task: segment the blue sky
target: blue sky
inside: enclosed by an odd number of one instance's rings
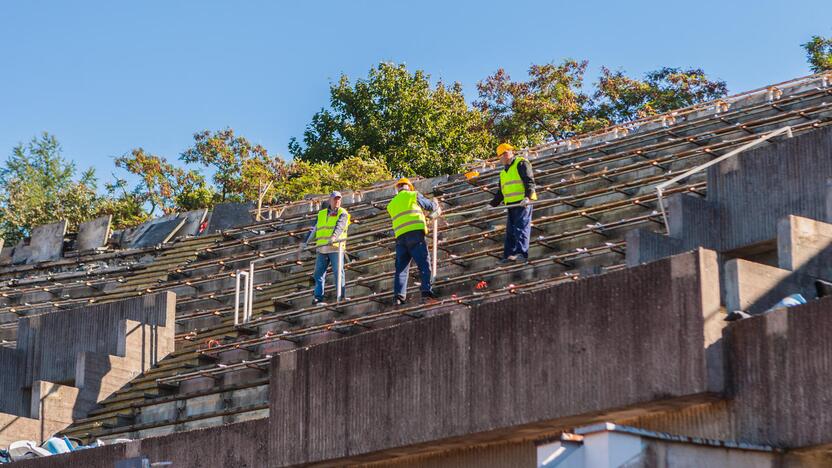
[[[475,83],[502,66],[515,78],[522,78],[529,65],[570,57],[590,60],[589,78],[594,78],[601,64],[637,75],[662,66],[701,66],[713,77],[726,80],[732,94],[809,73],[800,44],[813,34],[832,35],[832,1],[714,1],[546,2],[428,1],[387,1],[230,2],[208,1],[73,2],[37,1],[4,2],[0,8],[0,157],[6,158],[14,145],[46,130],[56,135],[63,144],[65,155],[83,167],[94,166],[102,180],[108,180],[113,158],[139,146],[174,160],[191,143],[193,131],[228,127],[284,157],[290,136],[300,136],[313,113],[328,103],[328,84],[342,73],[358,78],[379,61],[395,61],[426,70],[435,79],[462,82],[469,101],[476,98]]]

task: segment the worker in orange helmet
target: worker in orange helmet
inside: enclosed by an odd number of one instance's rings
[[[430,256],[425,238],[428,224],[426,219],[425,212],[430,212],[431,219],[440,215],[441,211],[438,203],[430,200],[417,191],[408,178],[400,178],[395,185],[397,193],[388,204],[386,208],[391,219],[396,241],[396,252],[394,286],[394,300],[396,305],[405,304],[406,298],[408,277],[411,260],[415,261],[420,271],[421,283],[420,288],[423,303],[435,301],[437,297],[432,289],[431,278],[432,274]]]
[[[531,163],[521,156],[515,156],[513,146],[507,143],[502,143],[497,148],[496,152],[504,168],[500,172],[500,186],[490,204],[494,208],[502,203],[508,205],[503,257],[500,263],[508,263],[520,260],[524,261],[528,260],[528,253],[531,230],[532,212],[531,201],[537,200],[533,171]]]

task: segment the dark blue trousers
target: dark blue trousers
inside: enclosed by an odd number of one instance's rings
[[[512,255],[517,255],[528,259],[528,252],[531,232],[532,206],[520,206],[507,209],[507,220],[504,247],[504,259]]]
[[[394,287],[394,291],[395,295],[402,298],[406,298],[409,271],[411,260],[415,261],[420,272],[421,282],[421,292],[431,292],[431,265],[430,256],[424,233],[420,231],[412,231],[404,234],[397,238],[396,243],[396,253]]]

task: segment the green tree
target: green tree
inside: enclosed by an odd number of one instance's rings
[[[367,154],[367,149],[359,150],[359,155],[348,158],[335,164],[325,162],[315,163],[300,160],[296,161],[290,166],[285,180],[277,186],[277,197],[279,201],[293,201],[302,199],[305,195],[316,194],[325,194],[335,190],[356,190],[367,187],[377,182],[390,179],[392,176],[384,161],[379,159],[374,159]]]
[[[138,177],[140,181],[132,191],[131,196],[127,197],[124,188],[126,182],[118,179],[114,188],[120,187],[123,193],[120,198],[126,201],[129,207],[134,201],[139,201],[143,204],[149,204],[150,208],[148,215],[152,216],[158,208],[165,214],[177,211],[184,211],[212,206],[214,195],[213,189],[207,186],[203,176],[194,170],[185,170],[172,164],[162,157],[148,153],[143,148],[135,148],[127,155],[116,158],[115,163],[116,167],[122,169]]]
[[[76,166],[62,156],[62,149],[56,137],[45,132],[39,136],[32,138],[28,144],[21,144],[13,148],[12,153],[0,171],[0,232],[7,243],[13,243],[30,234],[32,228],[64,219],[68,220],[70,229],[77,229],[78,224],[95,216],[102,201],[96,191],[96,179],[93,169],[86,170],[76,179]]]
[[[245,137],[235,135],[233,129],[227,128],[214,132],[206,130],[194,134],[194,145],[181,154],[180,159],[186,163],[196,163],[211,169],[217,194],[214,202],[256,200],[260,194],[260,188],[270,182],[274,185],[286,175],[286,164],[281,158],[270,156],[264,147],[250,143]]]
[[[598,81],[590,114],[604,125],[616,124],[667,112],[672,110],[720,98],[727,94],[727,87],[724,81],[709,79],[703,70],[694,68],[684,69],[666,67],[646,73],[644,81],[628,77],[621,71],[613,72],[602,66],[601,76]]]
[[[832,70],[832,37],[826,38],[815,34],[807,43],[802,44],[807,56],[807,60],[813,73],[819,73],[825,71]]]
[[[599,127],[600,123],[594,121],[588,111],[592,99],[582,90],[587,63],[569,59],[557,64],[532,65],[528,71],[529,79],[525,81],[513,81],[503,68],[477,84],[479,99],[473,104],[487,116],[488,127],[498,141],[513,143],[520,146],[532,146],[548,140],[564,138]]]
[[[701,69],[664,68],[646,74],[644,80],[629,78],[622,71],[614,72],[602,67],[601,76],[595,86],[596,90],[591,96],[583,91],[587,62],[569,59],[559,64],[532,65],[528,70],[528,81],[513,81],[502,68],[478,84],[479,100],[474,103],[488,118],[489,127],[497,140],[510,142],[522,146],[532,146],[548,140],[562,139],[585,132],[721,97],[727,93],[727,87],[723,81],[711,81]]]
[[[457,172],[463,163],[490,153],[493,143],[482,114],[466,104],[460,83],[447,85],[441,81],[431,87],[430,76],[420,70],[411,73],[403,64],[381,63],[369,71],[369,77],[352,81],[343,74],[337,83],[330,85],[330,107],[315,114],[304,132],[302,145],[295,137],[289,143],[290,153],[298,160],[314,163],[324,162],[334,164],[360,154],[359,150],[372,159],[385,161],[388,168],[395,174],[429,176]]]

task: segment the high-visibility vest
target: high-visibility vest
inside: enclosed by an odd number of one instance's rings
[[[514,158],[508,169],[500,170],[500,189],[502,193],[504,205],[521,201],[525,198],[525,188],[517,167],[521,161],[528,161],[520,156]],[[533,193],[531,199],[536,200],[536,194]]]
[[[332,235],[338,220],[342,214],[347,215],[347,220],[346,224],[336,240],[344,242],[347,238],[347,232],[350,221],[350,214],[343,208],[339,208],[334,216],[330,216],[328,208],[319,211],[317,218],[315,237],[315,245],[319,247],[328,244]],[[341,242],[336,242],[332,244],[335,247],[340,247]]]
[[[425,216],[421,208],[418,203],[418,192],[412,191],[402,190],[388,203],[387,210],[392,220],[393,229],[396,237],[411,231],[419,231],[427,232],[427,225]]]

